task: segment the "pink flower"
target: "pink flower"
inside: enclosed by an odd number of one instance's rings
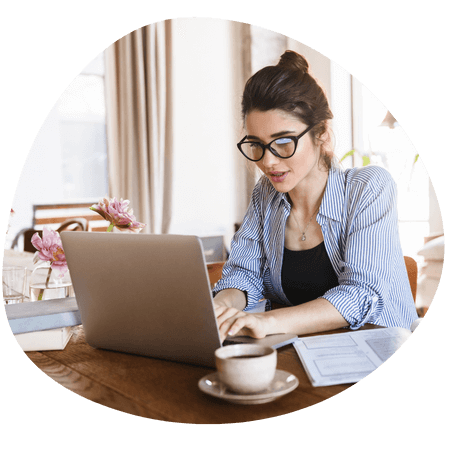
[[[128,212],[129,200],[122,200],[118,201],[116,198],[110,199],[104,198],[97,204],[91,206],[90,209],[98,213],[106,220],[110,222],[110,226],[108,227],[108,231],[111,231],[114,226],[121,231],[126,230],[137,233],[141,231],[141,229],[145,227],[146,224],[137,222],[132,210],[131,208]]]
[[[33,262],[43,261],[50,262],[52,269],[57,269],[60,273],[60,277],[64,276],[68,269],[65,255],[59,233],[44,226],[42,239],[37,232],[32,237],[31,242],[38,251],[35,254]]]

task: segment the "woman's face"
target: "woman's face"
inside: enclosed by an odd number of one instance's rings
[[[319,175],[318,159],[321,152],[315,148],[309,132],[299,139],[295,154],[290,158],[286,159],[278,158],[266,149],[264,156],[261,160],[255,163],[258,167],[269,179],[277,191],[286,193],[296,189],[301,189],[307,187],[309,183],[314,183],[315,178]],[[297,136],[308,127],[296,117],[281,110],[275,110],[263,111],[253,110],[247,116],[246,120],[247,140],[250,140],[267,144],[276,138],[287,136]]]

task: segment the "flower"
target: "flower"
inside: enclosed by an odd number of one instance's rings
[[[65,255],[59,233],[44,226],[42,239],[37,232],[32,236],[31,241],[34,247],[38,250],[34,256],[33,262],[36,263],[40,261],[50,262],[51,268],[60,271],[60,277],[64,276],[68,269]]]
[[[121,199],[119,202],[115,197],[111,199],[104,198],[97,204],[91,206],[90,209],[98,213],[106,220],[110,222],[110,226],[108,227],[108,231],[112,230],[114,226],[121,231],[126,230],[137,233],[141,231],[141,229],[145,227],[146,224],[137,222],[132,209],[128,211],[129,201]]]

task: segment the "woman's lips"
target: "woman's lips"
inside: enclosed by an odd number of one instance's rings
[[[288,172],[272,172],[268,174],[272,182],[276,183],[284,181],[288,174]]]

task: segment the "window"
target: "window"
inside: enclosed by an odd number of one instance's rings
[[[58,102],[58,111],[60,119],[60,141],[62,160],[63,195],[65,199],[99,197],[107,194],[107,166],[105,109],[103,52],[78,75],[65,91]]]
[[[102,52],[76,77],[63,93],[47,116],[33,144],[21,173],[13,203],[14,215],[11,220],[6,247],[21,229],[32,227],[33,204],[51,204],[77,202],[93,202],[108,194],[108,184],[105,109],[104,80],[104,62]]]
[[[418,250],[423,246],[424,237],[428,235],[430,230],[429,221],[429,201],[430,197],[429,186],[429,178],[424,166],[413,145],[403,129],[387,109],[365,86],[353,79],[353,110],[359,117],[354,122],[354,147],[356,151],[354,157],[354,165],[372,164],[384,167],[389,171],[397,184],[399,227],[402,248],[405,255],[415,256]]]

